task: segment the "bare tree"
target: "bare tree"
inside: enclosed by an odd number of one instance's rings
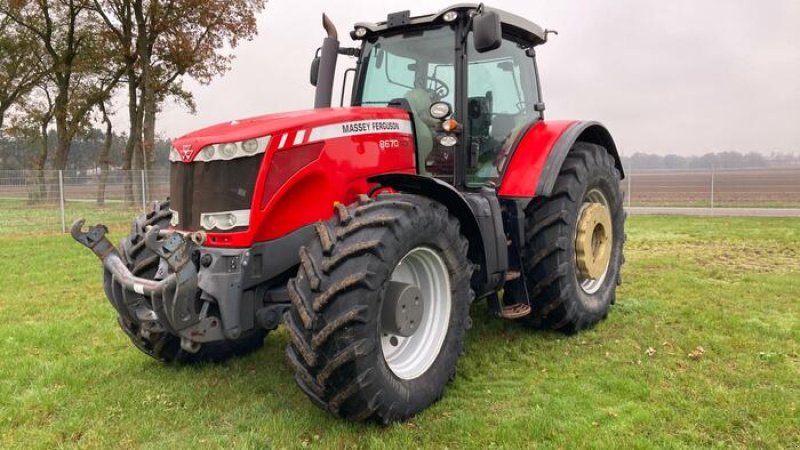
[[[45,174],[46,163],[49,155],[48,134],[54,114],[55,105],[51,92],[52,86],[43,78],[38,85],[21,100],[19,107],[19,114],[14,115],[9,132],[15,138],[28,143],[34,147],[38,147],[38,152],[34,161],[35,176],[33,178],[35,188],[30,192],[29,199],[32,202],[44,201],[47,197]]]
[[[191,93],[182,88],[181,78],[186,75],[205,83],[228,70],[232,55],[227,52],[237,46],[240,40],[252,38],[257,32],[255,15],[264,8],[267,0],[93,0],[93,8],[99,15],[119,48],[118,53],[124,62],[128,87],[129,140],[126,147],[124,168],[153,168],[156,118],[162,103],[168,98],[176,99],[193,110],[194,104]],[[125,197],[132,201],[132,192]]]
[[[98,161],[99,171],[97,197],[97,206],[104,206],[105,202],[105,193],[110,162],[110,154],[113,141],[113,132],[112,123],[107,113],[105,102],[101,101],[98,106],[102,116],[102,120],[105,125],[104,142],[98,154]]]
[[[129,170],[133,168],[134,156],[141,154],[141,145],[143,109],[139,100],[140,72],[136,64],[139,52],[138,48],[143,45],[144,36],[137,32],[134,16],[134,9],[139,10],[143,8],[142,0],[93,0],[92,5],[94,11],[101,19],[107,31],[107,38],[114,43],[116,48],[115,53],[117,62],[124,70],[124,81],[127,85],[129,129],[128,138],[125,149],[122,168],[128,175],[125,185],[125,198],[130,203],[134,202],[133,180]]]
[[[0,20],[0,132],[3,128],[4,122],[7,111],[22,100],[25,95],[33,89],[45,74],[45,68],[38,64],[36,42],[32,34],[28,29],[21,27],[7,15],[1,15]],[[7,7],[8,0],[0,0],[0,7]]]
[[[29,2],[0,2],[0,11],[18,26],[30,32],[40,43],[44,65],[50,68],[45,74],[54,87],[54,117],[56,126],[57,140],[54,168],[60,170],[66,168],[71,142],[84,126],[90,111],[100,102],[108,98],[124,72],[119,69],[109,75],[103,62],[108,50],[106,43],[97,33],[100,28],[82,0],[63,0],[56,2],[45,0],[38,0]],[[103,78],[103,82],[98,83],[98,77]]]

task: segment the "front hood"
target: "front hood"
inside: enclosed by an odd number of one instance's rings
[[[274,136],[278,134],[303,128],[308,129],[327,124],[354,121],[367,117],[372,118],[397,118],[398,110],[394,108],[378,108],[350,107],[348,108],[334,108],[314,109],[291,112],[270,114],[222,123],[201,129],[182,136],[172,141],[173,148],[178,154],[179,160],[185,163],[192,162],[201,149],[209,145],[240,141],[267,136]]]

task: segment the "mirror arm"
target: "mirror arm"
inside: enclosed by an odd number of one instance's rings
[[[473,18],[477,15],[482,14],[484,10],[484,4],[481,2],[475,10],[468,12],[469,19],[464,29],[464,33],[461,38],[461,45],[464,45],[468,36],[468,34],[472,27],[473,22]]]
[[[360,48],[355,47],[351,48],[348,48],[342,47],[338,49],[338,53],[341,55],[356,57],[358,57],[362,54]]]

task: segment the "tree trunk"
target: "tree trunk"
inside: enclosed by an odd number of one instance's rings
[[[105,190],[108,177],[109,163],[109,159],[113,136],[112,128],[112,124],[105,110],[105,106],[101,102],[100,107],[103,116],[103,120],[106,125],[105,138],[101,149],[98,156],[99,174],[97,197],[97,206],[104,206],[105,202]]]
[[[38,203],[44,201],[47,193],[45,181],[45,169],[48,152],[47,128],[50,120],[47,118],[41,121],[40,126],[40,136],[37,140],[40,147],[39,153],[36,158],[34,164],[34,184],[33,189],[29,194],[29,202],[34,203]]]
[[[156,96],[150,73],[150,70],[145,70],[144,87],[143,106],[144,110],[143,131],[143,138],[142,142],[143,148],[143,168],[145,171],[145,183],[144,192],[149,196],[151,191],[150,180],[148,171],[153,169],[154,161],[154,152],[155,126],[157,109],[156,102]]]
[[[65,170],[69,154],[71,139],[68,127],[67,106],[67,91],[68,87],[59,86],[59,91],[54,104],[54,114],[56,125],[56,134],[57,138],[56,143],[55,156],[53,164],[54,171]],[[55,201],[58,197],[58,192],[55,180],[50,178],[47,183],[48,188],[47,197],[48,201]]]
[[[69,81],[64,82],[59,82],[57,86],[58,93],[55,99],[54,108],[54,113],[56,124],[57,143],[54,164],[54,170],[65,170],[68,159],[71,141],[71,133],[69,128],[68,109]]]
[[[133,185],[132,169],[135,167],[134,162],[135,155],[140,153],[140,149],[143,112],[138,97],[138,87],[137,76],[132,66],[128,71],[128,101],[129,118],[130,124],[128,141],[126,145],[123,166],[123,170],[125,174],[125,200],[128,205],[133,205],[135,202],[135,192]]]

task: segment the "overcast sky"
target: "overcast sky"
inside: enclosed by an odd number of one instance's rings
[[[595,119],[607,124],[625,155],[637,152],[693,154],[717,151],[800,152],[800,0],[715,0],[647,0],[495,0],[486,4],[513,12],[560,33],[537,51],[548,118]],[[205,87],[187,80],[186,85],[195,93],[198,107],[197,115],[168,104],[159,119],[158,130],[168,138],[214,123],[266,113],[311,108],[314,90],[308,83],[308,66],[324,35],[320,22],[321,13],[325,10],[337,25],[343,46],[352,46],[348,34],[355,22],[384,20],[387,13],[407,9],[417,16],[448,6],[448,2],[404,0],[377,1],[313,0],[271,0],[259,18],[259,37],[238,46],[232,70]],[[352,59],[340,56],[340,66],[352,66]]]

